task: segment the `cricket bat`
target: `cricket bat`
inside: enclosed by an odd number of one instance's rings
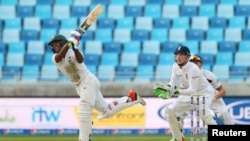
[[[104,8],[101,4],[98,4],[89,14],[81,24],[79,27],[79,29],[84,33],[82,34],[86,33],[86,32],[89,28],[97,19],[102,12],[103,12]]]
[[[82,35],[83,33],[84,35],[89,28],[97,19],[102,12],[103,12],[104,8],[101,4],[97,4],[97,5],[89,14],[80,25],[78,28],[79,29],[82,31]],[[72,45],[71,41],[68,45],[68,46],[72,46]]]

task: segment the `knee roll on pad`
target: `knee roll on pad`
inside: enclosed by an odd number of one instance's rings
[[[79,105],[78,111],[80,119],[81,118],[89,118],[90,117],[91,119],[92,113],[92,107],[87,103],[83,102],[82,101]]]

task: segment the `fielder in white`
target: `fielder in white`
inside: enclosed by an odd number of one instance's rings
[[[184,137],[181,131],[178,122],[176,118],[190,111],[191,107],[191,101],[190,96],[193,94],[197,94],[204,95],[206,99],[205,115],[201,115],[201,118],[205,121],[207,125],[215,125],[217,124],[212,115],[209,111],[209,108],[212,102],[212,99],[216,93],[212,86],[208,82],[202,73],[202,71],[193,63],[189,62],[190,52],[189,48],[185,46],[180,45],[174,52],[175,56],[175,63],[173,64],[171,78],[169,83],[165,84],[161,82],[156,82],[154,86],[154,94],[159,97],[163,99],[167,99],[174,95],[179,97],[174,102],[166,108],[166,113],[169,125],[170,126],[173,138],[174,141],[184,141]],[[202,114],[202,106],[199,110]]]
[[[212,87],[218,91],[215,92],[218,92],[214,95],[213,100],[210,109],[214,111],[217,115],[223,122],[226,125],[233,125],[234,123],[233,119],[228,111],[228,109],[222,97],[226,95],[226,91],[223,86],[221,82],[217,79],[216,75],[212,72],[207,70],[202,69],[202,67],[203,63],[202,59],[201,57],[196,55],[197,56],[191,56],[190,58],[190,62],[192,62],[198,66],[202,70],[203,74],[211,85],[214,86]]]
[[[89,71],[84,63],[84,57],[82,51],[78,50],[78,46],[80,42],[81,36],[82,35],[81,30],[76,29],[76,30],[71,31],[70,36],[67,40],[64,36],[59,34],[54,36],[49,43],[52,49],[55,54],[53,55],[52,60],[61,72],[70,79],[72,83],[76,86],[76,91],[80,98],[79,104],[79,108],[78,112],[80,121],[79,126],[79,141],[90,141],[90,138],[92,126],[92,112],[94,108],[101,113],[96,117],[100,120],[111,116],[117,113],[126,108],[139,103],[144,106],[146,105],[145,101],[133,90],[130,90],[127,96],[122,97],[109,103],[106,102],[100,90],[100,83],[97,77],[95,76]]]

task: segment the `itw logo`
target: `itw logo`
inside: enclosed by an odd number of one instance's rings
[[[59,111],[49,110],[51,111],[47,110],[46,110],[41,107],[37,108],[33,108],[32,116],[32,120],[33,122],[37,121],[42,122],[44,121],[49,122],[54,121],[58,121],[59,117],[60,117],[61,111],[57,110]]]

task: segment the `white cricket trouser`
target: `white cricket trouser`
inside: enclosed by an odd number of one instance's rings
[[[83,82],[78,86],[77,85],[76,90],[80,98],[79,111],[78,109],[80,121],[80,128],[79,137],[80,139],[85,141],[89,141],[89,134],[91,134],[92,124],[89,123],[92,123],[92,111],[94,108],[103,114],[112,115],[118,112],[135,104],[139,103],[139,101],[133,101],[127,96],[122,97],[119,99],[115,100],[115,105],[111,103],[111,104],[107,103],[104,98],[101,92],[100,91],[100,82],[97,78],[97,77],[92,74],[91,74],[87,80]]]
[[[221,116],[222,113],[224,113],[224,111],[228,111],[227,107],[222,98],[217,99],[216,101],[212,102],[211,107],[210,106],[211,110],[212,110],[218,115],[216,116]]]
[[[169,110],[170,108],[174,113],[176,117],[181,117],[186,113],[190,113],[190,109],[194,106],[191,105],[191,97],[189,96],[184,95],[180,95],[176,100],[175,102],[168,106]],[[208,115],[212,117],[211,112],[210,114],[209,109],[211,105],[213,96],[214,96],[215,92],[215,90],[209,85],[206,90],[203,91],[203,93],[205,97],[205,107],[206,115]],[[202,113],[202,107],[203,109],[202,102],[202,97],[200,97],[199,100],[200,100],[199,103],[201,105],[200,108],[200,113]],[[193,102],[196,104],[197,102],[195,97]],[[201,117],[202,119],[202,116]]]
[[[103,112],[107,109],[108,105],[103,96],[101,92],[100,91],[100,82],[92,73],[89,77],[89,79],[87,81],[83,82],[78,86],[77,87],[77,92],[80,97],[80,101],[82,101],[87,103],[91,106],[92,110],[94,108],[101,112]]]
[[[217,116],[224,122],[222,123],[226,125],[230,125],[234,124],[234,122],[232,116],[231,116],[225,103],[222,98],[217,99],[216,101],[212,102],[211,107],[210,107],[212,111],[214,111]]]

